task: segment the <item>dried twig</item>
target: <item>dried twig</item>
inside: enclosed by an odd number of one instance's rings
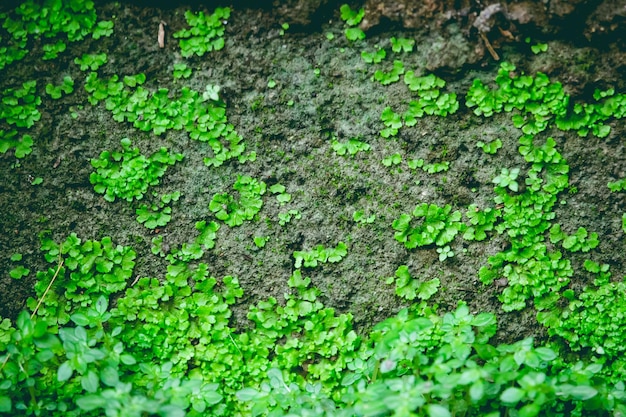
[[[166,24],[164,21],[160,21],[158,31],[158,44],[160,48],[164,48],[165,46],[165,28]]]

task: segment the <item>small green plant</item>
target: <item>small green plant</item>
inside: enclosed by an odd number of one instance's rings
[[[455,253],[454,253],[449,245],[445,245],[447,246],[440,247],[436,249],[436,250],[439,255],[439,261],[442,262],[449,258],[450,258],[454,257]]]
[[[415,39],[399,38],[392,37],[391,40],[392,48],[393,52],[398,53],[402,52],[409,53],[413,51],[414,43],[415,45]]]
[[[382,70],[377,70],[374,74],[373,79],[380,82],[383,85],[388,85],[399,81],[402,74],[404,74],[404,64],[398,60],[394,60],[393,67],[390,71],[386,72]]]
[[[30,273],[30,270],[26,268],[22,265],[18,265],[9,271],[9,275],[14,279],[20,279],[26,276]],[[13,262],[18,262],[22,261],[22,254],[20,253],[15,253],[9,258]]]
[[[217,194],[213,197],[209,205],[209,209],[214,213],[216,218],[223,221],[231,227],[242,225],[244,221],[248,221],[253,219],[255,215],[259,212],[263,205],[262,195],[266,193],[266,185],[263,181],[259,181],[248,176],[239,175],[232,188],[239,194],[239,201],[227,193]]]
[[[442,162],[429,164],[423,164],[422,169],[426,172],[430,174],[431,174],[448,171],[450,165],[450,161],[446,161]]]
[[[381,118],[386,128],[380,131],[380,135],[384,138],[389,138],[397,135],[399,130],[402,126],[402,121],[401,116],[393,111],[390,107],[386,107],[381,114]]]
[[[496,140],[486,143],[481,141],[476,142],[476,146],[481,148],[484,152],[488,154],[495,155],[500,148],[501,148],[503,144],[501,140],[500,139],[496,139]]]
[[[269,237],[255,236],[253,239],[253,241],[255,245],[257,248],[261,248],[265,247],[266,243],[268,242],[270,238]]]
[[[74,90],[74,80],[69,76],[64,76],[62,84],[58,86],[54,86],[54,85],[50,83],[46,85],[46,93],[50,95],[54,99],[59,99],[62,97],[63,93],[68,94],[72,93]]]
[[[436,278],[426,281],[421,282],[412,277],[407,266],[406,265],[402,265],[397,268],[394,277],[390,277],[385,280],[387,284],[395,284],[396,288],[396,295],[405,299],[411,301],[417,298],[424,301],[428,300],[438,291],[440,284],[440,280]]]
[[[384,49],[380,48],[373,52],[361,51],[361,57],[365,63],[371,64],[374,63],[378,63],[382,62],[385,58],[386,56],[386,52]]]
[[[225,31],[224,26],[224,21],[230,17],[230,8],[217,7],[212,15],[206,15],[201,11],[194,13],[190,11],[185,11],[185,17],[190,28],[181,30],[173,34],[173,37],[180,39],[179,44],[182,56],[186,58],[193,56],[193,55],[202,56],[206,53],[215,50],[221,50],[225,45],[223,36]]]
[[[103,37],[110,37],[113,33],[114,23],[111,21],[99,21],[93,29],[92,37],[97,40]]]
[[[586,229],[581,227],[572,235],[568,235],[562,231],[559,224],[555,222],[550,229],[550,241],[555,244],[560,242],[564,249],[574,252],[581,251],[586,253],[598,246],[599,242],[597,233],[593,232],[589,234]]]
[[[173,76],[175,79],[188,78],[191,76],[192,72],[191,68],[190,68],[185,64],[187,63],[175,63],[174,65]]]
[[[531,50],[535,55],[540,53],[545,52],[548,50],[548,44],[544,43],[537,43],[533,45],[531,45]],[[532,43],[531,42],[531,38],[526,36],[525,41],[528,44]]]
[[[318,245],[312,251],[296,251],[292,254],[295,260],[295,268],[308,267],[316,267],[320,263],[328,263],[326,262],[335,263],[340,262],[347,254],[347,247],[344,242],[339,242],[335,248],[326,248],[322,245]]]
[[[393,165],[399,165],[402,161],[402,157],[399,153],[395,153],[393,154],[388,156],[384,158],[383,157],[382,163],[384,166],[389,167]]]
[[[472,204],[468,208],[466,214],[470,221],[470,226],[468,226],[463,235],[464,240],[470,240],[482,241],[487,238],[487,232],[494,230],[494,226],[496,222],[501,215],[501,210],[492,208],[488,208],[484,210],[480,210],[477,206]]]
[[[351,10],[350,5],[345,4],[340,7],[341,18],[349,27],[345,29],[345,35],[348,40],[353,41],[365,39],[365,34],[360,28],[356,27],[361,21],[365,14],[364,7],[357,11]]]
[[[376,214],[371,214],[370,216],[366,216],[364,210],[357,210],[353,212],[353,216],[352,216],[354,221],[361,224],[370,224],[374,222],[376,218]]]
[[[281,226],[285,226],[286,224],[290,223],[293,218],[298,219],[296,220],[301,219],[301,214],[299,210],[293,209],[291,209],[286,212],[282,212],[278,214],[279,221],[279,225]]]
[[[23,83],[20,88],[11,88],[7,89],[2,92],[2,98],[0,104],[0,120],[4,120],[8,125],[14,125],[19,128],[29,128],[33,126],[36,121],[40,120],[41,115],[37,108],[41,103],[41,98],[35,94],[37,82],[36,80],[31,80]]]
[[[453,208],[449,205],[442,207],[432,204],[422,203],[415,208],[411,215],[407,214],[403,214],[393,222],[392,226],[395,231],[394,237],[397,241],[403,243],[407,249],[411,249],[434,244],[441,247],[453,241],[457,234],[465,230],[465,226],[461,221],[461,215],[460,211],[451,212]],[[421,223],[414,227],[410,225],[414,218],[417,219],[423,219]]]
[[[335,139],[332,142],[332,148],[337,154],[342,156],[347,154],[351,155],[355,155],[359,152],[366,152],[371,149],[370,145],[366,143],[361,141],[357,138],[351,138],[347,141],[341,142]]]
[[[150,206],[143,204],[138,208],[136,209],[137,221],[149,229],[154,229],[158,227],[163,227],[167,225],[171,219],[172,208],[168,204],[174,201],[178,201],[180,197],[180,192],[178,192],[163,195],[158,203]]]
[[[74,63],[80,66],[80,71],[86,71],[88,70],[93,71],[97,71],[102,65],[106,64],[108,58],[106,53],[102,53],[98,54],[83,54],[81,58],[76,57],[74,60]]]
[[[149,186],[157,185],[160,179],[165,173],[168,167],[183,159],[183,154],[170,154],[166,148],[162,148],[149,157],[142,155],[137,147],[131,148],[131,139],[125,138],[121,140],[122,151],[103,151],[99,157],[91,160],[91,165],[97,170],[90,175],[90,181],[94,186],[96,192],[104,195],[105,200],[112,202],[117,198],[121,198],[130,201],[143,198]]]
[[[617,192],[621,191],[626,190],[626,178],[624,178],[614,182],[609,182],[607,185],[611,192]]]
[[[270,189],[271,192],[276,195],[276,198],[278,202],[282,205],[287,203],[291,201],[292,195],[286,192],[286,188],[283,184],[278,183],[271,186]]]
[[[493,183],[500,187],[504,188],[508,188],[512,191],[516,192],[519,191],[519,185],[516,180],[519,174],[520,170],[519,168],[514,168],[509,170],[508,168],[502,168],[501,173],[493,179]]]
[[[33,140],[31,136],[26,134],[19,139],[16,138],[17,134],[17,131],[13,130],[6,132],[0,129],[0,153],[4,154],[11,149],[15,149],[15,156],[19,159],[24,157],[32,152]]]
[[[47,44],[43,45],[44,54],[42,58],[44,60],[51,60],[57,58],[59,54],[65,51],[67,46],[64,41],[59,41],[53,44]]]

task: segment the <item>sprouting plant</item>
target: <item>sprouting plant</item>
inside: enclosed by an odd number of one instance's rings
[[[63,93],[68,94],[72,93],[74,90],[74,80],[69,76],[64,76],[62,84],[58,86],[54,86],[54,85],[50,83],[46,85],[46,92],[54,99],[58,99],[62,97]]]
[[[349,27],[345,29],[345,35],[348,40],[353,41],[365,39],[365,34],[360,28],[356,27],[361,21],[365,14],[364,7],[357,11],[351,9],[349,5],[345,4],[340,7],[341,18]]]
[[[380,135],[384,138],[388,138],[394,136],[396,136],[399,130],[402,126],[402,121],[401,116],[393,111],[390,107],[386,107],[383,111],[381,115],[381,119],[386,127],[380,131]]]
[[[395,153],[393,154],[388,156],[384,158],[383,157],[382,164],[385,166],[389,167],[393,165],[399,165],[402,161],[402,157],[399,153]]]
[[[466,214],[470,221],[470,227],[469,225],[463,235],[463,239],[480,241],[485,240],[487,236],[486,232],[494,230],[495,223],[501,215],[501,210],[492,208],[488,208],[481,210],[475,205],[473,204],[468,207]]]
[[[409,249],[434,244],[438,246],[444,246],[452,241],[457,234],[465,230],[465,226],[461,221],[461,213],[458,211],[451,212],[453,208],[449,205],[442,207],[432,204],[422,203],[415,208],[411,215],[407,214],[403,214],[393,222],[392,226],[395,231],[394,238],[399,242],[404,243],[405,247]],[[421,223],[413,227],[410,222],[414,219],[422,219]]]
[[[0,104],[0,120],[4,120],[8,124],[18,127],[30,128],[42,117],[37,108],[41,103],[41,98],[35,94],[37,80],[31,80],[23,83],[20,88],[8,88],[2,92],[2,98]]]
[[[83,54],[81,58],[76,57],[74,60],[75,63],[80,66],[80,71],[85,71],[89,70],[92,71],[96,71],[103,65],[107,62],[107,53],[101,53],[99,54]]]
[[[391,40],[392,48],[393,52],[398,53],[402,52],[409,53],[413,51],[414,43],[415,45],[415,39],[399,38],[392,37]]]
[[[153,204],[150,206],[143,204],[136,209],[137,221],[149,229],[154,229],[158,227],[163,227],[167,225],[171,219],[172,208],[168,205],[173,201],[177,201],[180,197],[180,192],[177,192],[163,195],[157,204]]]
[[[503,144],[501,140],[500,139],[496,139],[496,140],[486,143],[481,141],[476,142],[476,146],[481,148],[485,153],[493,155],[497,153],[497,151],[501,148]]]
[[[105,200],[112,202],[117,197],[130,201],[142,198],[149,186],[158,184],[168,167],[183,159],[183,154],[171,154],[164,147],[149,157],[142,155],[138,148],[131,148],[131,139],[125,138],[121,140],[122,151],[103,151],[99,157],[91,160],[92,166],[97,170],[91,173],[90,180],[96,192],[104,195]]]
[[[263,206],[263,201],[261,197],[266,192],[266,185],[263,181],[259,181],[248,176],[239,175],[232,188],[239,193],[239,200],[236,200],[232,195],[225,193],[215,195],[212,199],[209,205],[209,209],[214,213],[216,218],[223,221],[228,225],[233,227],[242,225],[244,221],[248,221],[253,219]]]
[[[24,157],[32,152],[33,141],[32,136],[25,134],[19,139],[17,139],[17,131],[11,130],[7,132],[0,130],[0,153],[4,154],[11,149],[15,149],[15,155],[18,159]]]
[[[426,281],[421,281],[412,277],[407,266],[406,265],[402,265],[397,268],[394,277],[390,277],[385,280],[387,284],[396,284],[396,294],[405,299],[411,301],[417,298],[425,301],[431,298],[438,291],[440,284],[440,280],[436,278]]]
[[[493,183],[500,187],[504,188],[508,188],[512,191],[516,192],[519,191],[519,186],[516,180],[519,174],[520,170],[519,168],[514,168],[509,170],[508,168],[502,168],[501,173],[493,179]]]
[[[92,35],[93,39],[99,39],[102,37],[110,37],[113,33],[114,23],[111,21],[99,21],[93,29],[93,33]]]
[[[283,184],[278,183],[271,186],[270,189],[271,192],[276,195],[276,198],[278,202],[282,205],[287,203],[291,201],[292,195],[286,192],[286,188]]]
[[[295,251],[293,254],[295,261],[295,268],[306,267],[316,267],[320,263],[328,263],[326,262],[335,263],[340,262],[347,254],[347,245],[343,242],[339,242],[335,248],[326,248],[322,245],[318,245],[312,251]]]
[[[447,258],[451,258],[454,257],[455,253],[454,253],[449,245],[445,245],[447,246],[440,247],[436,249],[437,253],[439,253],[439,261],[442,262],[446,260]]]
[[[59,54],[66,50],[66,45],[64,41],[59,41],[53,44],[45,44],[42,48],[44,52],[42,59],[45,60],[49,60],[57,58]]]
[[[351,138],[347,141],[341,142],[335,139],[332,142],[332,148],[337,154],[342,156],[347,154],[354,155],[359,152],[368,152],[371,148],[369,144],[361,141],[357,138]]]
[[[370,224],[374,222],[376,218],[376,214],[371,214],[370,216],[366,216],[364,210],[357,210],[353,212],[353,216],[352,216],[354,221],[361,224]]]
[[[385,58],[386,56],[386,52],[383,48],[379,48],[374,52],[361,51],[361,57],[365,63],[371,64],[374,63],[378,63],[382,62]]]
[[[531,45],[531,50],[533,54],[537,54],[548,51],[548,44],[544,43],[537,43],[533,45]],[[531,39],[530,37],[526,37],[525,39],[525,43],[529,44],[531,43]]]
[[[22,265],[18,265],[9,271],[9,275],[14,279],[20,279],[26,276],[30,273],[30,270],[26,268]],[[15,253],[9,258],[13,262],[18,262],[22,261],[22,254],[20,253]]]
[[[449,160],[443,162],[428,164],[423,164],[422,167],[423,171],[424,171],[431,174],[448,171],[450,164]]]
[[[255,236],[253,239],[253,241],[255,245],[257,248],[261,248],[265,247],[266,244],[270,238],[268,237],[259,236]]]
[[[301,214],[299,210],[293,209],[291,209],[286,212],[282,212],[278,214],[279,221],[279,225],[283,226],[291,222],[292,218],[299,219],[301,219]]]
[[[403,62],[398,60],[394,60],[393,67],[388,73],[382,70],[376,70],[376,71],[373,77],[376,81],[379,81],[383,85],[388,85],[400,81],[400,75],[404,74],[404,67]]]
[[[225,45],[223,36],[225,31],[224,26],[224,21],[230,17],[230,8],[217,7],[213,14],[207,15],[201,11],[194,13],[190,11],[185,11],[185,17],[190,28],[181,30],[173,34],[173,37],[180,39],[179,44],[182,56],[187,58],[193,55],[203,56],[206,53],[215,50],[221,50]]]
[[[175,63],[174,65],[173,76],[175,79],[188,78],[191,76],[192,72],[191,68],[188,67],[186,63],[182,62],[184,63]]]
[[[617,192],[621,191],[626,190],[626,178],[624,178],[613,182],[609,182],[607,185],[611,192]]]
[[[554,223],[550,229],[550,241],[555,244],[560,242],[564,249],[574,252],[580,251],[584,252],[588,252],[592,249],[596,248],[599,244],[598,235],[595,231],[589,234],[585,228],[581,227],[572,235],[568,235],[561,230],[561,226],[557,223]]]

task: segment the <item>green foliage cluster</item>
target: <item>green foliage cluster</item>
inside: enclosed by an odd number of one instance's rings
[[[316,246],[313,250],[307,251],[296,251],[292,254],[295,260],[295,268],[308,267],[316,267],[320,263],[328,263],[326,262],[335,263],[340,262],[347,254],[347,245],[343,242],[339,242],[335,248],[326,248],[322,245]]]
[[[487,237],[487,232],[494,230],[494,226],[501,215],[501,210],[489,207],[481,211],[476,205],[472,204],[467,208],[466,216],[469,218],[470,224],[466,229],[463,235],[463,239],[471,241],[473,240],[478,241],[484,241]]]
[[[609,182],[607,185],[611,192],[617,192],[621,191],[626,190],[626,178],[624,178],[613,182]]]
[[[225,30],[224,21],[230,17],[230,8],[217,7],[212,14],[207,15],[202,11],[195,13],[188,11],[185,12],[185,17],[190,28],[181,30],[173,34],[173,38],[180,38],[179,44],[182,56],[187,58],[194,55],[201,56],[208,52],[215,50],[221,50],[224,46],[224,40],[223,36]]]
[[[97,54],[83,54],[81,58],[77,57],[73,60],[75,64],[79,65],[81,71],[85,71],[89,70],[92,71],[96,71],[103,65],[107,62],[108,58],[106,53],[101,53]]]
[[[256,159],[254,152],[244,156],[245,147],[242,137],[238,135],[232,124],[228,123],[224,102],[219,99],[219,87],[209,85],[204,92],[199,92],[186,87],[181,88],[177,97],[171,97],[168,89],[160,88],[156,91],[152,91],[142,86],[147,78],[142,73],[132,76],[126,76],[122,81],[115,75],[107,81],[100,79],[97,73],[92,72],[87,76],[85,87],[90,94],[90,102],[95,105],[101,100],[105,100],[106,108],[112,112],[114,120],[120,122],[129,121],[137,128],[144,131],[152,131],[159,136],[168,130],[186,130],[192,139],[208,144],[212,156],[204,158],[205,165],[217,167],[232,158],[238,158],[240,162]]]
[[[417,119],[427,115],[436,115],[444,117],[450,114],[454,114],[459,108],[459,104],[455,93],[441,93],[441,89],[445,87],[446,84],[444,80],[432,74],[419,77],[415,75],[413,71],[408,71],[404,77],[404,82],[410,90],[419,94],[419,99],[410,102],[408,111],[403,115],[404,122],[408,126],[413,126],[417,123]]]
[[[46,0],[42,1],[28,0],[21,3],[12,13],[0,14],[0,20],[4,20],[3,27],[11,36],[7,39],[1,39],[3,45],[0,49],[0,69],[14,61],[21,60],[28,52],[27,48],[32,40],[57,39],[55,43],[44,43],[42,47],[44,52],[43,59],[52,59],[65,50],[66,46],[65,39],[70,42],[82,40],[92,32],[95,39],[104,36],[109,36],[112,32],[113,22],[100,22],[96,24],[97,19],[93,1],[67,0]],[[64,39],[59,39],[62,35]]]
[[[598,246],[599,242],[597,233],[593,232],[590,235],[585,228],[581,227],[572,235],[569,236],[561,230],[560,224],[554,223],[550,229],[550,240],[553,244],[560,243],[564,249],[573,252],[581,251],[586,253]]]
[[[216,218],[223,221],[231,227],[240,226],[244,221],[248,221],[253,219],[255,215],[259,212],[263,205],[262,195],[266,193],[266,184],[262,181],[257,180],[245,175],[239,175],[232,188],[239,193],[239,200],[227,193],[216,194],[212,199],[209,205],[209,209],[214,213]]]
[[[32,151],[33,141],[32,136],[25,134],[21,138],[17,139],[17,131],[13,130],[6,132],[4,130],[0,130],[0,153],[4,154],[11,149],[15,149],[15,154],[16,158],[22,158],[31,153]]]
[[[278,202],[282,205],[283,205],[291,201],[292,196],[291,194],[286,192],[286,188],[283,184],[278,183],[273,185],[270,188],[270,192],[275,195]]]
[[[497,153],[497,151],[501,148],[503,144],[501,140],[500,139],[496,139],[496,140],[486,143],[482,141],[477,141],[476,146],[481,148],[485,153],[493,155]]]
[[[41,103],[41,98],[36,95],[36,90],[37,80],[31,80],[23,83],[21,87],[17,88],[8,88],[2,92],[2,100],[0,103],[0,120],[4,123],[15,126],[19,128],[29,128],[33,126],[35,122],[41,118],[41,114],[37,108]]]
[[[451,213],[452,207],[449,205],[442,207],[432,204],[423,203],[416,206],[411,215],[404,213],[397,219],[393,221],[392,226],[395,231],[394,237],[397,241],[403,243],[407,249],[411,249],[434,244],[438,246],[444,246],[453,241],[457,234],[464,231],[466,226],[461,221],[461,212],[457,210]],[[420,224],[413,226],[411,224],[414,219],[423,219]]]
[[[135,199],[140,200],[147,191],[149,186],[157,185],[169,166],[183,159],[183,154],[170,154],[166,148],[162,148],[149,157],[144,156],[137,147],[131,148],[131,139],[125,138],[121,140],[122,151],[103,151],[99,157],[91,160],[91,165],[97,170],[90,175],[90,181],[94,186],[96,192],[104,195],[105,200],[112,202],[117,198],[121,198],[130,202]]]
[[[171,206],[167,205],[176,200],[177,202],[180,197],[180,192],[175,192],[170,194],[166,194],[162,196],[159,202],[150,206],[143,204],[136,209],[137,221],[149,229],[154,229],[158,227],[163,227],[167,225],[171,219]]]
[[[358,10],[352,10],[348,4],[343,4],[340,8],[340,15],[341,19],[345,22],[348,27],[345,30],[345,37],[350,41],[364,40],[366,36],[362,29],[358,28],[357,26],[361,21],[365,14],[364,7]]]
[[[399,81],[401,76],[405,71],[403,62],[399,60],[394,60],[392,68],[386,72],[382,70],[376,70],[374,74],[373,79],[379,82],[383,85],[388,85]]]
[[[336,139],[332,141],[332,149],[339,155],[343,156],[347,154],[351,155],[355,155],[359,152],[365,152],[370,151],[371,147],[368,143],[361,141],[357,138],[351,138],[346,141],[340,142]]]
[[[74,90],[74,80],[69,76],[65,76],[61,85],[56,86],[50,83],[46,85],[46,93],[50,95],[54,99],[59,99],[62,97],[63,93],[68,94],[72,93]]]
[[[440,284],[440,280],[436,278],[426,281],[420,282],[412,277],[407,266],[406,265],[402,265],[397,268],[394,277],[387,278],[386,283],[389,284],[395,284],[396,288],[396,293],[398,296],[410,301],[414,300],[416,298],[425,301],[431,298],[438,291]]]

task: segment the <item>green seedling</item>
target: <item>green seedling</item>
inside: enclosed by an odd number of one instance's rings
[[[131,148],[131,139],[125,138],[121,140],[122,151],[103,151],[99,157],[91,160],[91,165],[97,170],[90,175],[90,181],[94,186],[96,192],[104,195],[105,200],[112,202],[117,198],[121,198],[130,201],[142,199],[149,186],[157,185],[160,179],[165,173],[168,167],[183,159],[183,154],[170,154],[166,148],[162,148],[149,157],[142,155],[138,148]]]
[[[353,214],[353,220],[358,223],[363,224],[370,224],[374,222],[376,218],[376,214],[371,214],[370,216],[366,216],[364,210],[355,210]]]
[[[192,73],[192,70],[184,63],[175,63],[174,66],[173,76],[175,79],[179,79],[184,78],[186,79],[190,77]]]
[[[92,37],[97,40],[103,37],[110,37],[113,33],[114,23],[111,21],[99,21],[93,29]]]
[[[402,265],[397,268],[394,277],[390,277],[385,280],[387,284],[396,284],[396,295],[405,299],[411,301],[417,298],[424,301],[429,300],[433,295],[437,293],[440,285],[440,280],[436,278],[428,281],[421,282],[413,278],[410,274],[407,265]]]
[[[352,10],[348,4],[343,4],[340,8],[340,15],[342,20],[349,26],[355,26],[359,24],[363,18],[365,14],[365,10],[366,9],[362,8],[358,10]]]
[[[24,157],[32,152],[33,141],[31,136],[26,134],[21,137],[21,139],[16,139],[17,131],[13,130],[6,132],[0,129],[0,153],[4,154],[10,150],[10,149],[14,149],[16,158],[20,159]]]
[[[397,241],[403,243],[407,249],[431,245],[444,246],[452,241],[458,233],[465,230],[465,226],[461,221],[461,214],[458,210],[451,213],[452,207],[449,205],[442,207],[432,204],[423,203],[417,206],[412,213],[412,216],[408,214],[403,214],[393,222],[392,226],[395,231],[394,237]],[[413,227],[410,222],[414,219],[422,219],[421,223]]]
[[[275,88],[276,86],[276,81],[272,79],[269,79],[267,83],[267,87],[271,89]]]
[[[264,248],[266,244],[269,240],[271,238],[267,237],[255,236],[253,239],[254,243],[257,248]]]
[[[217,194],[213,197],[209,205],[209,209],[214,213],[216,218],[223,221],[231,227],[240,226],[243,222],[252,220],[262,207],[263,203],[261,196],[266,192],[266,185],[263,181],[259,181],[248,176],[243,176],[239,175],[232,188],[239,193],[239,201],[228,193]]]
[[[88,70],[93,71],[97,71],[102,65],[106,64],[108,58],[106,53],[101,53],[99,54],[83,54],[81,58],[75,58],[74,61],[79,66],[81,71],[86,71]]]
[[[301,214],[298,210],[294,209],[291,209],[286,212],[282,212],[278,214],[279,222],[279,223],[282,227],[291,222],[292,218],[294,218],[297,220],[301,219]]]
[[[64,41],[59,41],[54,44],[45,44],[43,47],[44,54],[42,58],[44,60],[51,60],[57,58],[59,54],[65,51],[67,46]]]
[[[564,249],[574,252],[581,251],[586,253],[597,247],[599,243],[598,234],[594,232],[589,234],[585,228],[579,228],[574,235],[568,235],[561,230],[560,224],[555,223],[550,229],[550,241],[555,244],[560,242]]]
[[[347,247],[344,242],[339,242],[335,248],[326,248],[322,245],[318,245],[312,251],[296,251],[292,254],[295,260],[295,268],[308,267],[316,267],[320,263],[328,263],[326,262],[335,263],[340,262],[347,254]]]
[[[278,202],[282,205],[287,203],[291,201],[292,196],[288,193],[286,193],[286,187],[283,185],[278,183],[271,186],[270,189],[271,192],[276,195],[276,198]]]
[[[37,81],[33,80],[32,81],[24,82],[20,88],[11,88],[7,89],[2,92],[2,98],[0,104],[0,120],[4,120],[4,122],[10,125],[14,125],[19,128],[29,128],[33,126],[36,121],[40,120],[41,115],[37,108],[41,103],[41,98],[35,95],[36,89]]]
[[[381,119],[386,127],[380,131],[380,135],[385,138],[396,136],[399,130],[402,126],[402,121],[401,116],[393,111],[390,107],[386,107],[383,111],[381,115]]]
[[[402,52],[409,53],[413,51],[414,43],[415,45],[415,40],[411,39],[403,38],[398,38],[392,37],[391,40],[392,48],[393,52],[398,53]]]
[[[369,64],[382,62],[385,58],[386,56],[386,52],[384,49],[380,48],[373,52],[361,51],[361,57],[364,62]]]
[[[63,79],[63,83],[59,86],[55,86],[52,84],[46,84],[46,93],[50,95],[54,99],[58,99],[62,97],[63,93],[68,94],[72,93],[74,90],[74,80],[69,76],[65,76]]]
[[[437,248],[436,250],[439,255],[439,261],[442,262],[449,258],[453,258],[455,254],[450,247],[451,246],[445,245],[447,246]]]
[[[26,276],[30,273],[30,270],[26,268],[23,265],[19,265],[14,268],[10,270],[9,275],[14,279],[18,279],[18,280]],[[14,253],[9,259],[13,262],[18,262],[22,261],[22,254],[18,253]]]
[[[486,143],[481,141],[476,142],[476,146],[481,148],[484,152],[488,154],[495,155],[500,148],[501,148],[503,144],[501,140],[500,139],[496,139],[496,140]]]
[[[221,50],[225,44],[223,36],[225,30],[224,23],[230,16],[230,8],[225,8],[217,7],[213,14],[207,15],[202,11],[194,13],[189,10],[185,12],[185,17],[190,28],[181,30],[173,34],[174,38],[180,39],[179,44],[182,56],[186,58],[193,56],[193,55],[202,56],[206,53],[215,50]]]
[[[170,206],[167,205],[173,201],[177,201],[180,197],[180,192],[175,192],[173,193],[163,195],[158,203],[150,206],[144,204],[136,209],[137,221],[149,229],[154,229],[158,227],[163,227],[167,225],[171,219],[171,214],[172,210]]]
[[[399,165],[402,161],[402,157],[399,153],[395,153],[391,155],[386,157],[382,160],[382,164],[387,167],[389,167],[393,165]]]
[[[426,172],[431,174],[448,171],[450,163],[451,162],[445,161],[444,162],[438,163],[427,164],[423,164],[422,169]]]
[[[501,173],[493,179],[493,183],[500,187],[504,188],[508,188],[512,191],[516,192],[519,191],[519,186],[516,180],[519,174],[520,170],[519,168],[514,168],[510,170],[507,168],[502,168]]]
[[[501,215],[501,210],[492,208],[488,208],[484,210],[480,210],[476,205],[470,205],[465,215],[470,219],[470,224],[463,235],[463,239],[471,241],[471,240],[482,241],[487,238],[487,232],[494,230],[494,226],[496,222]]]
[[[618,192],[626,190],[626,178],[624,178],[614,182],[609,182],[607,185],[611,192]]]
[[[371,149],[370,145],[355,138],[350,138],[348,141],[342,142],[335,140],[332,141],[332,148],[337,154],[342,156],[347,154],[351,155],[355,155],[359,152],[366,152]]]
[[[425,163],[424,159],[412,159],[407,161],[407,164],[410,169],[415,170],[418,168],[423,168]]]
[[[395,60],[393,64],[393,68],[389,72],[385,72],[381,70],[377,70],[374,75],[373,79],[380,82],[383,85],[388,85],[400,81],[400,75],[404,74],[404,66],[402,62],[403,61]]]

